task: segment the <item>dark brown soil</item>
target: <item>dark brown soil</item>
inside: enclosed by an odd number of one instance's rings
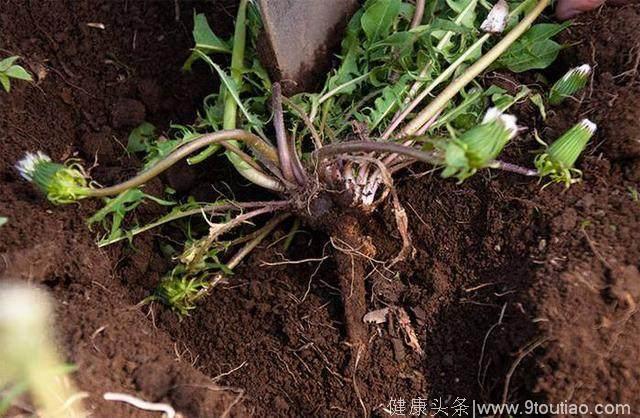
[[[345,268],[334,261],[335,251],[324,234],[308,230],[298,234],[286,255],[279,244],[266,244],[253,253],[228,283],[219,287],[184,321],[161,306],[135,308],[169,268],[152,233],[134,240],[135,250],[124,245],[99,250],[83,220],[98,206],[90,201],[77,206],[53,207],[18,177],[12,165],[26,150],[44,150],[57,160],[77,156],[100,164],[91,174],[105,183],[130,175],[140,163],[125,154],[122,147],[132,126],[145,119],[166,130],[169,122],[191,122],[201,100],[212,88],[213,78],[202,67],[187,75],[178,71],[188,52],[193,7],[216,17],[216,30],[228,33],[233,10],[220,2],[194,4],[181,1],[177,21],[173,1],[0,1],[0,56],[20,54],[31,71],[42,76],[35,85],[15,83],[11,94],[0,93],[0,214],[10,219],[0,230],[0,278],[32,281],[48,287],[57,301],[57,326],[64,353],[79,369],[74,375],[96,417],[158,416],[100,400],[104,391],[119,391],[171,403],[188,417],[217,417],[230,407],[231,415],[277,417],[382,416],[391,398],[434,398],[517,402],[630,403],[634,415],[640,414],[640,338],[640,319],[635,313],[640,294],[640,203],[632,198],[640,186],[640,76],[636,70],[640,49],[640,4],[605,9],[582,18],[563,37],[574,44],[547,75],[552,80],[572,66],[588,61],[596,67],[593,82],[581,101],[550,110],[544,137],[553,138],[583,116],[593,119],[601,127],[581,165],[585,180],[566,191],[557,185],[541,190],[540,184],[506,173],[485,173],[460,186],[432,175],[407,172],[397,178],[398,191],[409,217],[415,252],[413,259],[389,269],[381,261],[392,260],[401,245],[391,207],[359,220],[364,239],[375,247],[375,256],[366,265],[367,311],[392,305],[407,311],[425,354],[419,357],[404,341],[403,333],[392,323],[369,327],[367,361],[354,362],[347,342],[337,270]],[[147,188],[159,192],[165,184],[203,196],[210,194],[211,171],[182,167]],[[531,159],[526,151],[537,147],[531,135],[525,134],[510,148],[507,159],[524,163]],[[527,125],[543,123],[524,105],[516,110]],[[265,265],[284,260],[315,259],[306,263]],[[105,23],[106,30],[87,27],[86,22]],[[140,216],[158,213],[158,208],[147,206]],[[237,196],[251,195],[251,189],[239,187]]]

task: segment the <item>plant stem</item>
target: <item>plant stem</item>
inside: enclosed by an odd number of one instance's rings
[[[276,136],[277,150],[280,162],[280,168],[285,179],[292,183],[296,181],[291,160],[291,152],[287,138],[284,122],[281,96],[281,89],[280,84],[276,82],[273,84],[272,91],[272,105],[274,114],[273,121]]]
[[[231,77],[235,83],[239,91],[241,91],[243,80],[244,59],[246,46],[246,35],[247,27],[246,20],[246,15],[248,0],[240,0],[235,26],[231,63]],[[239,173],[249,181],[262,187],[274,190],[274,179],[269,177],[258,171],[245,162],[241,157],[234,153],[227,150],[226,155],[229,160],[234,166]],[[223,123],[223,129],[228,130],[237,128],[237,114],[238,106],[232,95],[227,90],[224,104]],[[221,86],[221,93],[226,90]],[[278,183],[281,189],[283,184]]]
[[[538,171],[519,166],[514,164],[496,160],[489,166],[492,168],[496,168],[505,171],[516,173],[521,175],[533,177],[539,175]]]
[[[301,221],[300,223],[300,218],[295,218],[292,226],[290,231],[287,236],[285,241],[283,244],[283,250],[286,251],[289,249],[297,232],[300,227]]]
[[[174,151],[156,164],[133,178],[122,183],[109,187],[97,189],[91,189],[89,193],[89,197],[101,197],[115,195],[135,187],[142,185],[163,172],[185,157],[202,148],[212,144],[216,144],[233,139],[241,141],[254,148],[254,149],[263,148],[265,144],[262,139],[255,135],[246,131],[237,129],[235,130],[225,130],[205,135],[193,141],[188,143]],[[263,187],[276,191],[284,191],[282,183],[271,177],[262,173],[258,173],[262,178]]]
[[[274,228],[286,219],[292,215],[289,213],[283,213],[276,216],[272,219],[260,229],[255,237],[249,242],[237,253],[229,261],[226,265],[229,269],[233,269],[263,240],[268,234],[272,232]]]
[[[497,59],[524,33],[549,4],[550,0],[540,0],[532,11],[527,15],[502,39],[490,50],[477,61],[473,64],[459,77],[450,84],[424,109],[410,122],[406,125],[401,134],[405,136],[414,134],[442,108],[462,89]]]
[[[231,152],[235,154],[240,158],[247,164],[257,171],[261,172],[262,174],[266,174],[259,165],[253,158],[231,142],[224,141],[220,143],[224,148]]]
[[[231,70],[231,77],[234,81],[239,91],[241,90],[242,80],[242,71],[244,67],[244,59],[246,44],[246,12],[248,0],[240,0],[235,25],[230,72]],[[237,108],[237,104],[229,92],[227,92],[224,105],[223,124],[223,129],[236,129]]]
[[[246,44],[246,14],[247,0],[241,0],[238,10],[235,27],[233,42],[231,65],[231,76],[239,90],[242,82],[242,73],[238,69],[243,68],[244,52]],[[224,101],[223,120],[223,130],[236,129],[237,108],[237,104],[231,95],[226,89],[224,83],[220,83],[219,97],[225,97]],[[219,146],[210,146],[190,162],[194,164],[202,161],[218,150]],[[239,158],[231,157],[232,153],[226,152],[227,157],[241,173],[246,167]],[[207,56],[203,54],[203,59],[208,60]]]
[[[302,119],[305,125],[311,134],[314,141],[314,144],[317,149],[322,148],[323,145],[320,136],[315,128],[308,115],[304,111],[303,109],[288,98],[283,96],[282,100],[285,104],[293,109]]]
[[[425,0],[416,0],[416,4],[414,13],[410,27],[410,28],[414,28],[420,25],[422,21],[424,15],[425,7]]]
[[[339,143],[327,145],[321,149],[314,152],[313,154],[319,161],[340,154],[359,152],[374,152],[393,153],[406,156],[433,165],[439,165],[443,162],[434,152],[425,152],[415,148],[391,142],[354,141],[351,142]]]
[[[229,232],[242,224],[255,217],[268,213],[276,211],[278,208],[270,207],[263,207],[247,213],[243,213],[228,221],[223,223],[209,223],[210,227],[208,236],[202,239],[191,259],[190,263],[196,262],[197,263],[201,260],[203,260],[206,253],[214,242],[216,242],[219,237]],[[190,265],[187,265],[187,269],[189,269]]]
[[[320,105],[338,93],[345,88],[357,83],[369,76],[371,72],[368,72],[351,80],[336,87],[319,98],[318,105]],[[311,119],[314,120],[313,116]]]
[[[290,201],[266,201],[262,202],[237,202],[226,204],[214,204],[188,210],[173,214],[169,214],[161,218],[156,221],[130,231],[124,235],[119,237],[107,240],[103,240],[98,243],[98,247],[104,247],[127,239],[162,225],[179,219],[204,213],[211,215],[220,215],[225,214],[230,211],[239,211],[246,209],[264,207],[280,208],[283,209],[290,205]]]

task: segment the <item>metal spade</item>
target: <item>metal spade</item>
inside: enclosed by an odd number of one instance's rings
[[[358,8],[358,0],[259,0],[265,31],[261,56],[263,63],[268,69],[273,79],[281,82],[285,94],[289,95],[303,91],[308,91],[314,88],[330,68],[332,55],[340,43],[345,28],[351,16]]]

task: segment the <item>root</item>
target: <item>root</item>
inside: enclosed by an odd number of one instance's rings
[[[411,253],[413,247],[411,237],[409,233],[409,223],[406,211],[400,202],[393,180],[391,173],[381,161],[373,158],[361,156],[355,157],[346,156],[342,158],[344,159],[369,163],[377,166],[380,173],[380,177],[386,188],[382,196],[376,201],[370,204],[370,208],[374,209],[385,200],[389,193],[392,197],[393,211],[398,231],[402,239],[402,248],[395,258],[390,262],[390,267],[406,259]],[[374,177],[374,187],[372,191],[371,198],[375,198],[375,192],[376,180]]]
[[[505,382],[502,397],[501,404],[506,404],[508,400],[509,388],[511,379],[515,371],[522,360],[530,354],[537,348],[551,339],[548,337],[544,337],[536,341],[521,349],[518,356],[510,368],[505,378]]]
[[[358,220],[354,216],[346,215],[334,226],[332,234],[340,246],[333,244],[336,249],[335,258],[339,280],[339,284],[344,310],[344,322],[348,341],[355,353],[367,346],[367,329],[362,320],[366,313],[365,268],[365,258],[372,256],[375,250],[371,244],[364,238],[359,226]]]
[[[107,392],[103,396],[104,399],[108,401],[116,401],[126,403],[143,410],[148,411],[154,411],[163,412],[166,418],[174,418],[176,415],[175,409],[171,405],[160,403],[151,403],[127,394]]]

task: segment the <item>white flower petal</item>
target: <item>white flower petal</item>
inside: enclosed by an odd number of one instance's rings
[[[592,134],[597,130],[597,125],[593,122],[588,119],[583,119],[580,123],[580,125],[586,129]]]
[[[42,162],[50,162],[51,158],[39,150],[36,154],[29,152],[26,153],[24,158],[17,162],[15,166],[18,171],[22,177],[29,181],[32,181],[36,166]]]

